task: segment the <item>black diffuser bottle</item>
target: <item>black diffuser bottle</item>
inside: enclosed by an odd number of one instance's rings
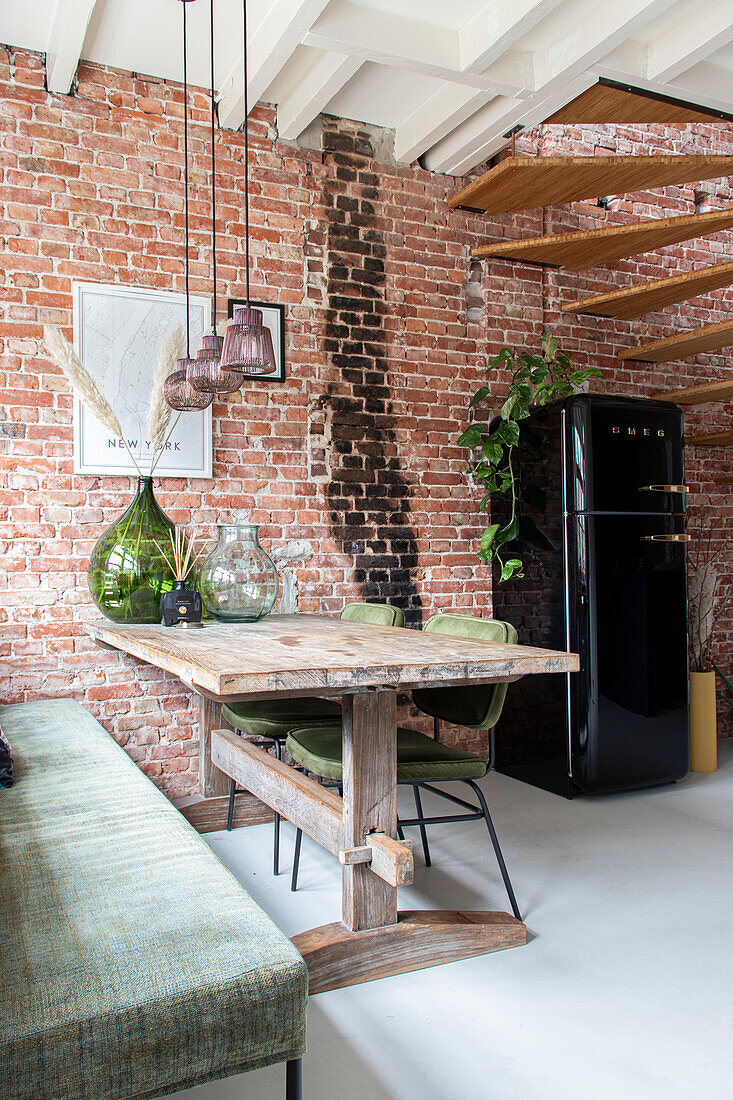
[[[200,595],[188,588],[184,580],[177,580],[174,589],[164,594],[161,600],[161,623],[166,626],[175,626],[192,624],[200,625],[202,618],[202,604]]]
[[[181,527],[176,527],[170,534],[170,546],[167,550],[155,543],[173,572],[175,579],[175,588],[164,593],[160,602],[161,624],[167,627],[177,626],[184,627],[202,625],[202,602],[199,593],[188,586],[187,580],[191,574],[195,577],[195,566],[203,551],[203,547],[196,553],[194,537],[187,539]]]

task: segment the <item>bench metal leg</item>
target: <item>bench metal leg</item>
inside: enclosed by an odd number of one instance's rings
[[[302,1058],[291,1060],[286,1063],[286,1100],[302,1100],[303,1093],[302,1088]]]
[[[231,779],[230,787],[228,808],[227,821],[226,827],[227,831],[231,831],[232,828],[235,802],[236,786],[236,781]]]
[[[273,855],[273,871],[275,876],[279,875],[280,833],[281,835],[281,817],[279,813],[275,813],[274,818],[274,832]],[[275,739],[274,743],[275,753],[278,760],[281,760],[281,742]]]

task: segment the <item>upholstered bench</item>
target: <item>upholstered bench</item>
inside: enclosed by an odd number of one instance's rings
[[[0,725],[13,747],[15,784],[0,795],[0,1094],[6,1100],[116,1100],[161,1096],[207,1081],[287,1060],[288,1096],[299,1096],[300,1057],[304,1049],[307,973],[302,957],[174,808],[82,706],[65,699],[0,707]]]

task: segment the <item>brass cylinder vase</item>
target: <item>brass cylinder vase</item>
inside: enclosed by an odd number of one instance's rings
[[[690,770],[694,772],[707,773],[717,771],[717,732],[715,672],[692,672],[690,674]]]

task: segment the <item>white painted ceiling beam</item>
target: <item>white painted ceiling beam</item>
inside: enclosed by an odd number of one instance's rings
[[[92,14],[96,0],[57,0],[56,6],[48,37],[46,49],[46,80],[49,91],[65,94],[69,92],[79,63],[86,33]]]
[[[327,5],[328,0],[274,0],[264,18],[251,35],[248,47],[248,96],[250,111],[283,68],[303,39],[308,30]],[[243,70],[241,55],[220,89],[218,100],[219,123],[224,128],[238,129],[244,121]]]
[[[545,39],[541,47],[534,53],[535,87],[539,91],[559,82],[573,78],[592,66],[655,18],[671,7],[675,0],[616,0],[612,3],[588,4],[587,0],[571,0],[553,13],[543,24]]]
[[[490,65],[495,62],[521,38],[525,35],[562,3],[562,0],[489,0],[459,32],[459,52],[461,68],[466,72],[480,74]]]
[[[324,50],[353,54],[362,60],[414,71],[430,76],[488,90],[501,91],[495,82],[478,75],[461,71],[458,31],[444,28],[432,23],[366,7],[348,0],[331,0],[328,6],[303,39],[304,44]]]
[[[679,95],[680,98],[733,114],[733,98],[730,93],[733,86],[733,77],[730,69],[705,60],[679,76],[670,91],[670,86],[656,86],[664,94]]]
[[[331,100],[361,67],[361,60],[354,56],[325,51],[313,62],[308,51],[307,69],[301,74],[298,66],[297,77],[280,99],[277,110],[278,132],[284,140],[295,140],[324,109]]]
[[[694,0],[685,4],[684,9],[659,36],[649,43],[649,66],[647,74],[650,79],[670,81],[733,40],[733,5],[730,0],[708,0],[703,4]]]
[[[394,155],[396,160],[410,164],[432,146],[447,136],[452,130],[470,117],[494,97],[493,92],[447,82],[423,103],[395,129]]]
[[[542,121],[566,103],[595,83],[596,77],[590,74],[584,74],[568,82],[564,87],[549,94],[538,93],[522,100],[508,97],[498,97],[464,123],[453,130],[448,137],[429,150],[423,159],[424,166],[429,170],[462,176],[507,145],[507,132],[516,126],[531,127]]]

